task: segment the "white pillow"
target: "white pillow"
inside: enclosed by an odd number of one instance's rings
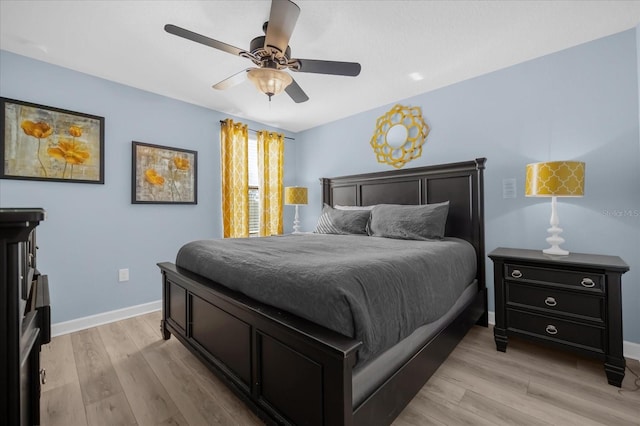
[[[376,205],[366,206],[350,206],[334,205],[333,207],[338,210],[372,210],[375,206]]]

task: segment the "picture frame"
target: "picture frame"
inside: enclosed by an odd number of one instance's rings
[[[131,204],[197,204],[197,151],[132,141],[132,177]]]
[[[0,97],[0,128],[2,132],[0,139],[0,179],[12,179],[46,181],[104,184],[104,117],[12,99]]]

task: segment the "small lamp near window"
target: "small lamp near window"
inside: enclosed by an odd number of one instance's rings
[[[546,240],[552,246],[542,251],[547,254],[558,255],[568,255],[569,251],[563,249],[558,246],[566,241],[558,235],[563,232],[559,225],[559,220],[557,212],[557,197],[582,197],[584,192],[585,163],[574,161],[555,161],[529,164],[526,167],[526,175],[525,192],[526,196],[543,197],[552,197],[552,210],[550,222],[551,227],[547,229],[550,235]]]
[[[295,216],[294,220],[293,233],[295,234],[300,233],[300,224],[298,210],[298,205],[306,205],[308,202],[308,192],[306,187],[285,187],[285,205],[295,205]]]

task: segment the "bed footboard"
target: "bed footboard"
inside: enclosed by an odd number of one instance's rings
[[[356,360],[356,352],[361,343],[266,305],[261,304],[169,263],[159,263],[163,277],[163,309],[162,330],[165,340],[172,334],[214,371],[266,422],[303,425],[353,425],[352,402],[352,369]]]

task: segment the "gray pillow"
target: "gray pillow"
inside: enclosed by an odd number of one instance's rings
[[[449,201],[440,203],[423,205],[377,205],[372,210],[368,229],[371,236],[383,237],[400,239],[423,240],[441,240],[444,236],[446,222],[449,206]]]
[[[341,210],[335,209],[325,203],[321,216],[318,221],[316,228],[314,232],[320,234],[367,234],[367,224],[370,214],[370,210]]]

